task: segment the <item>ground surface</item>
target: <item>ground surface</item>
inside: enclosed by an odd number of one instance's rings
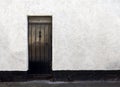
[[[106,81],[108,82],[98,81],[99,82],[95,81],[90,82],[90,81],[85,82],[79,81],[81,82],[57,82],[43,81],[30,81],[26,82],[2,82],[0,83],[0,87],[120,87],[120,82],[110,82]]]

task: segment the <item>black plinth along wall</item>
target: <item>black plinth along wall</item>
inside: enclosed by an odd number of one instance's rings
[[[24,81],[39,80],[43,80],[58,81],[119,81],[120,79],[120,71],[52,71],[51,74],[29,74],[28,72],[16,71],[1,71],[0,74],[0,82],[7,82],[5,81],[10,82]]]

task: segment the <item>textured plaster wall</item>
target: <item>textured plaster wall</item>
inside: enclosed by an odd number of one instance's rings
[[[26,71],[28,68],[28,62],[27,29],[27,15],[52,15],[53,17],[53,57],[52,66],[53,70],[116,70],[120,69],[120,0],[0,0],[0,70],[4,71],[7,70],[19,70]]]

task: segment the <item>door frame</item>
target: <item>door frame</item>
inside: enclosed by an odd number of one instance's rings
[[[30,55],[29,57],[30,54],[29,49],[29,17],[50,17],[51,19],[51,30],[50,35],[51,33],[50,37],[51,39],[50,40],[51,44],[50,49],[51,50],[50,53],[50,73],[52,76],[52,37],[53,33],[52,35],[53,31],[52,33],[53,26],[52,28],[53,24],[53,19],[52,15],[43,15],[45,16],[41,15],[27,15],[27,31],[28,29],[27,33],[27,37],[28,41],[27,39],[28,44],[27,42],[28,48],[28,69],[27,73],[28,71],[30,75],[29,68],[30,60],[29,62],[30,57],[29,59]]]

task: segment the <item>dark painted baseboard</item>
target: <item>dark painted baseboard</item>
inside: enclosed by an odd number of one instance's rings
[[[120,71],[55,71],[53,72],[54,78],[54,80],[57,81],[95,81],[93,80],[98,81],[104,81],[102,80],[107,81],[119,81],[120,79]]]
[[[29,72],[25,71],[0,71],[0,82],[18,82],[25,81],[38,80],[48,80],[52,78],[52,74],[30,74]]]
[[[19,80],[24,81],[28,79],[26,79],[27,75],[25,71],[0,71],[0,82],[4,82],[15,81],[21,81]]]
[[[14,82],[23,81],[38,80],[46,80],[44,79],[55,81],[120,81],[120,72],[119,70],[117,71],[52,71],[52,73],[50,74],[29,74],[28,72],[22,71],[3,71],[5,72],[1,71],[0,74],[0,82],[9,82],[16,81]]]

